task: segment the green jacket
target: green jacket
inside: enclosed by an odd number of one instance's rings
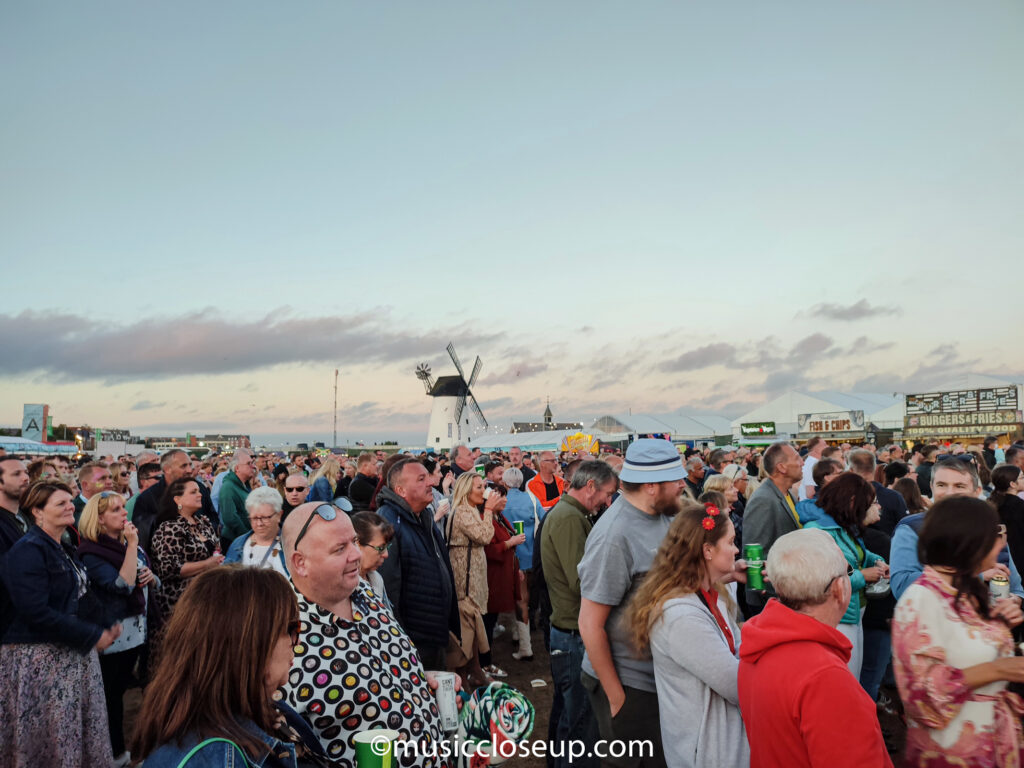
[[[867,550],[862,539],[858,538],[856,542],[845,529],[841,528],[829,515],[822,513],[821,517],[806,524],[805,528],[819,528],[830,534],[833,538],[849,564],[855,569],[850,579],[852,588],[851,600],[840,623],[847,624],[859,624],[861,620],[860,613],[861,604],[860,597],[862,591],[866,586],[866,582],[860,569],[870,567],[881,561],[881,557]],[[864,553],[863,563],[858,561],[857,544]]]
[[[221,538],[231,541],[251,530],[245,503],[249,491],[234,471],[228,471],[221,486],[219,493],[219,507],[218,511],[222,525]]]
[[[565,492],[544,518],[541,525],[540,550],[544,576],[552,608],[550,619],[552,625],[563,630],[578,630],[578,620],[581,603],[580,579],[577,566],[583,557],[587,538],[593,526],[589,513],[582,505]]]

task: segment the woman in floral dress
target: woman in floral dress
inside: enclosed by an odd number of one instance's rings
[[[1010,628],[1024,620],[1016,599],[1003,599],[990,605],[989,593],[978,574],[996,567],[996,557],[1005,544],[1005,529],[989,504],[976,498],[957,496],[941,500],[928,512],[918,540],[924,569],[918,580],[902,594],[892,624],[894,670],[907,717],[906,765],[921,768],[993,768],[1021,767],[1022,731],[1020,717],[1024,712],[1022,699],[1008,689],[1008,682],[1024,682],[1024,658],[1015,656]]]

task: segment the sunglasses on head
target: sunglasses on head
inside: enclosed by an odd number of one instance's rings
[[[105,491],[100,493],[100,499],[106,499],[115,496],[120,496],[115,492],[109,491]]]
[[[333,504],[321,504],[314,509],[308,517],[296,538],[294,546],[296,550],[314,518],[318,516],[322,519],[328,522],[333,521],[337,516],[339,510],[348,513],[352,512],[353,508],[348,499],[342,498],[337,498]]]

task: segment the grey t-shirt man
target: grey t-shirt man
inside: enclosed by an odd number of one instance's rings
[[[656,693],[653,664],[650,653],[639,655],[630,640],[630,633],[621,620],[630,597],[650,568],[673,518],[667,516],[646,514],[620,496],[601,517],[588,537],[584,556],[578,567],[582,597],[599,604],[613,606],[605,626],[616,671],[623,686]],[[581,668],[591,677],[598,677],[586,654]]]

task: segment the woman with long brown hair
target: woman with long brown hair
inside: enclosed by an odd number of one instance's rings
[[[747,766],[751,759],[739,706],[737,680],[740,637],[733,591],[726,585],[738,576],[745,581],[745,572],[737,568],[734,526],[727,511],[713,504],[683,503],[661,545],[650,570],[628,605],[625,622],[631,628],[635,647],[652,653],[666,763],[671,768],[702,765]]]
[[[132,741],[132,757],[145,760],[145,768],[177,768],[185,759],[189,768],[231,765],[296,766],[297,756],[315,762],[322,757],[315,737],[297,714],[282,702],[274,703],[273,692],[287,681],[299,632],[298,607],[294,592],[286,579],[274,570],[229,566],[216,568],[195,578],[179,601],[166,630],[167,652],[163,653],[143,700]],[[298,731],[298,742],[289,727]],[[236,760],[242,753],[246,762]]]

